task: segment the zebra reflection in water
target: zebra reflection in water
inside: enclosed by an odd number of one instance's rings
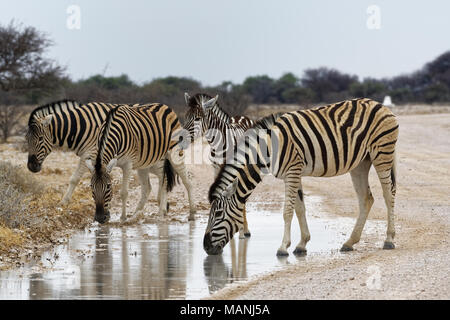
[[[209,255],[205,258],[203,266],[204,268],[204,274],[208,284],[209,293],[211,294],[223,288],[228,284],[233,282],[247,279],[247,257],[248,239],[238,239],[237,251],[236,248],[236,241],[233,237],[230,241],[231,266],[224,261],[223,255]]]

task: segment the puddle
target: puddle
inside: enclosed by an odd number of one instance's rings
[[[321,214],[321,218],[307,213],[311,239],[307,246],[308,255],[304,257],[296,257],[291,253],[301,236],[295,214],[292,225],[292,244],[288,251],[290,255],[285,258],[276,258],[276,252],[281,242],[283,229],[283,220],[280,208],[277,213],[255,210],[256,206],[248,206],[248,222],[252,235],[250,239],[239,239],[238,235],[225,247],[222,256],[207,256],[202,247],[202,243],[207,217],[198,218],[196,222],[147,224],[127,227],[103,226],[77,233],[67,243],[43,254],[39,263],[12,270],[0,272],[0,299],[198,299],[207,296],[233,282],[244,281],[252,276],[280,268],[289,263],[307,263],[310,256],[319,255],[329,258],[336,254],[349,235],[355,222],[354,218],[329,217]],[[385,225],[384,221],[367,221],[364,232],[383,233]],[[261,203],[257,203],[257,208],[261,208]]]

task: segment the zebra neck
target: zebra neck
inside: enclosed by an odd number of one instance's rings
[[[38,119],[43,118],[50,114],[54,115],[53,121],[50,122],[49,126],[49,130],[52,141],[53,146],[64,147],[74,151],[74,142],[77,137],[75,134],[75,129],[71,127],[69,131],[69,124],[71,116],[74,112],[74,108],[78,106],[77,102],[67,100],[69,101],[63,101],[55,102],[45,106],[39,108],[33,111],[33,118]],[[64,120],[63,114],[64,114],[67,120]]]
[[[205,120],[207,120],[203,127],[206,132],[204,134],[207,141],[210,146],[212,151],[215,151],[215,153],[228,150],[229,144],[234,145],[235,141],[233,139],[236,135],[236,129],[231,123],[231,118],[222,110],[216,105],[209,113]]]
[[[211,118],[215,118],[216,120],[217,121],[227,123],[231,121],[231,117],[222,109],[217,105],[216,105],[209,111],[210,117]]]
[[[96,166],[100,168],[102,165],[106,167],[113,158],[118,158],[119,150],[119,146],[122,145],[120,138],[120,134],[117,138],[115,137],[113,138],[109,128],[104,128],[106,132],[102,133],[101,136],[99,147],[96,160]]]

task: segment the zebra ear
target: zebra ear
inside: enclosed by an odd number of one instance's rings
[[[111,172],[114,167],[117,163],[117,159],[113,158],[108,164],[106,168],[106,170],[109,174]]]
[[[53,117],[53,116],[54,115],[50,114],[46,116],[40,121],[43,126],[48,126],[50,124]]]
[[[233,183],[226,187],[224,191],[222,192],[222,196],[226,198],[228,198],[232,196],[236,191],[238,183],[238,178],[236,178],[233,182]]]
[[[85,163],[87,167],[90,171],[92,174],[94,171],[95,170],[91,160],[89,159],[88,158],[85,162]]]
[[[186,105],[189,105],[190,96],[189,95],[186,91],[184,94]]]
[[[207,101],[203,104],[203,108],[206,110],[212,108],[217,102],[219,96],[217,94],[215,97]]]

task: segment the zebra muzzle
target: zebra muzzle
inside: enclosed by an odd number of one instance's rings
[[[41,165],[38,161],[37,157],[34,155],[32,155],[28,157],[28,159],[27,166],[30,171],[36,173],[40,171],[41,169]]]
[[[222,247],[218,246],[213,246],[212,243],[212,238],[210,233],[205,233],[205,235],[203,241],[203,245],[205,252],[209,255],[218,255],[222,253]]]
[[[110,214],[109,210],[105,210],[103,206],[96,206],[96,210],[94,220],[95,221],[99,222],[101,224],[108,222],[110,218]]]

